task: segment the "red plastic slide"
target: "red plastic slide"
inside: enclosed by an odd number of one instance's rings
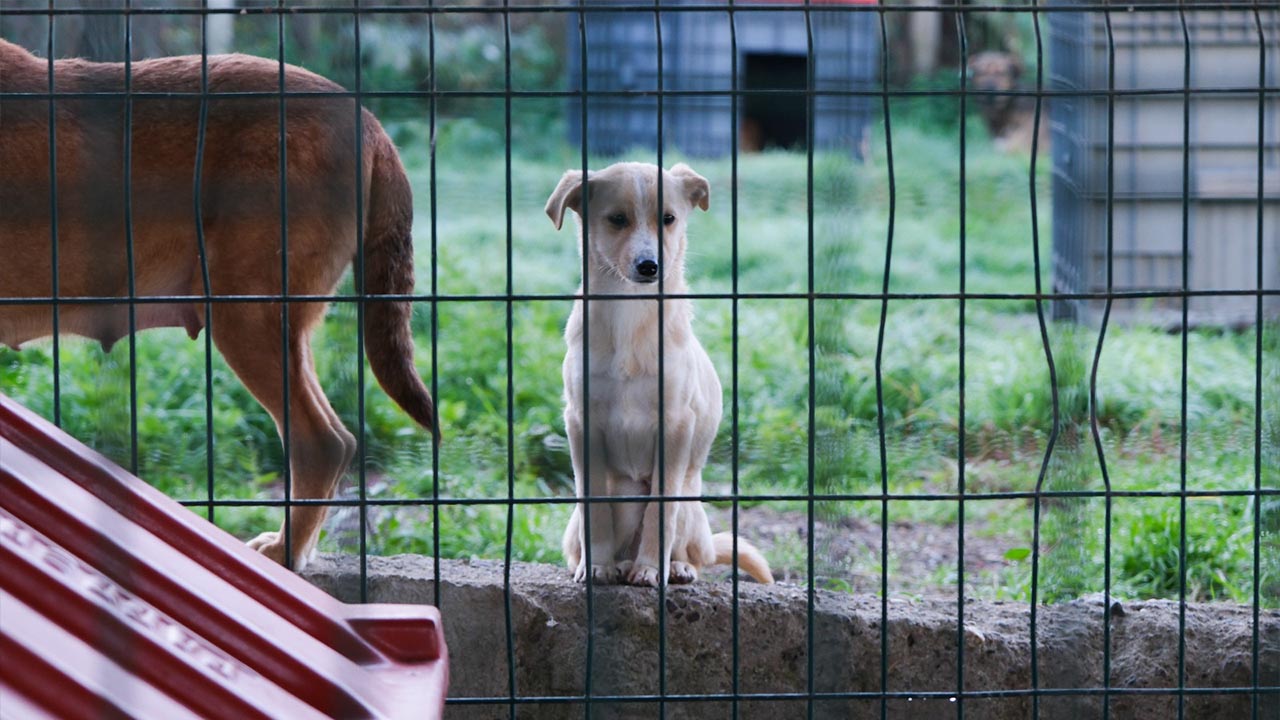
[[[439,718],[442,714],[448,679],[447,651],[438,610],[427,606],[344,605],[260,555],[0,393],[0,720],[35,718],[197,718]]]

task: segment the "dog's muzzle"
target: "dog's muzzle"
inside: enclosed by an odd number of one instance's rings
[[[651,283],[658,281],[659,268],[658,263],[653,258],[642,258],[635,263],[633,276],[635,281],[641,283]]]

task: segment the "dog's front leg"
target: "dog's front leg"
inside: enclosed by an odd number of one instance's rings
[[[588,555],[583,551],[589,544],[592,582],[600,584],[612,584],[618,580],[615,562],[616,549],[612,508],[609,503],[594,501],[608,495],[607,465],[605,461],[603,435],[593,432],[587,444],[581,420],[568,417],[566,422],[577,495],[580,499],[593,498],[593,502],[580,502],[575,509],[575,519],[571,521],[570,532],[576,531],[576,538],[565,537],[566,556],[572,558],[575,549],[578,553],[574,575],[575,582],[586,582]],[[590,537],[586,537],[588,513]],[[576,548],[570,547],[576,540]]]
[[[662,463],[655,458],[651,495],[654,499],[649,502],[645,509],[640,543],[635,562],[628,573],[627,582],[634,585],[657,586],[668,577],[673,546],[675,545],[676,520],[679,506],[675,501],[659,502],[664,496],[680,496],[686,494],[693,433],[692,423],[682,423],[674,427],[668,426]],[[666,479],[663,483],[658,482],[659,472]],[[659,532],[659,517],[663,528]]]

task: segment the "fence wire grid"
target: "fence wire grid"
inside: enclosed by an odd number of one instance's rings
[[[975,702],[990,698],[1027,698],[1032,718],[1048,697],[1098,697],[1100,717],[1110,717],[1113,699],[1164,694],[1176,699],[1177,718],[1192,717],[1187,704],[1197,696],[1247,696],[1251,718],[1272,718],[1280,687],[1264,666],[1260,616],[1279,596],[1267,569],[1280,513],[1280,486],[1268,466],[1276,461],[1275,309],[1280,306],[1280,10],[1268,2],[871,5],[862,2],[248,3],[123,1],[123,4],[7,1],[0,7],[0,37],[23,42],[50,60],[47,92],[0,93],[0,102],[45,101],[52,119],[61,102],[124,99],[125,127],[131,127],[135,104],[162,99],[199,102],[201,121],[193,198],[205,294],[196,296],[139,296],[134,286],[132,132],[123,133],[129,307],[127,443],[113,453],[136,473],[149,462],[139,426],[149,421],[139,399],[138,309],[151,304],[192,303],[203,309],[203,402],[188,407],[206,427],[204,495],[188,493],[180,500],[213,520],[241,511],[291,522],[288,508],[307,504],[340,509],[357,529],[345,547],[359,555],[362,599],[368,600],[371,515],[409,510],[429,530],[436,604],[441,604],[442,512],[495,507],[502,511],[507,694],[492,697],[450,697],[453,709],[487,705],[496,717],[535,713],[539,707],[579,706],[586,717],[606,715],[621,702],[664,716],[672,703],[720,703],[733,718],[752,706],[827,717],[824,700],[877,703],[880,718],[894,716],[895,701],[947,700],[937,716],[959,717]],[[802,569],[794,568],[808,599],[806,686],[787,692],[751,692],[741,676],[741,592],[735,560],[732,597],[731,687],[700,696],[668,691],[666,584],[655,593],[659,651],[655,694],[618,695],[598,690],[596,641],[606,630],[597,621],[598,588],[584,585],[587,630],[582,694],[536,697],[518,685],[511,574],[517,551],[517,511],[579,503],[648,502],[649,497],[575,498],[570,492],[523,496],[517,489],[522,314],[542,305],[559,314],[571,301],[618,299],[595,293],[521,291],[517,271],[526,218],[520,208],[546,197],[558,176],[527,188],[520,144],[564,142],[576,167],[597,170],[617,151],[665,165],[717,153],[727,163],[727,185],[712,188],[718,203],[728,197],[728,288],[660,297],[728,307],[728,328],[694,325],[704,340],[715,331],[728,342],[715,353],[728,400],[720,462],[728,467],[724,490],[658,501],[708,501],[722,510],[736,538],[748,509],[773,503],[799,503]],[[223,295],[209,292],[201,191],[210,56],[228,19],[260,24],[275,46],[254,45],[280,64],[280,91],[246,94],[279,104],[279,147],[286,146],[287,100],[316,94],[284,90],[284,66],[295,42],[316,42],[288,25],[310,16],[348,28],[346,64],[355,70],[338,79],[356,101],[357,138],[362,123],[359,106],[410,108],[421,126],[423,187],[415,182],[420,292],[374,298],[363,290],[363,223],[358,223],[356,282],[330,296],[292,295],[289,292],[287,192],[280,192],[281,294]],[[417,349],[442,417],[443,443],[450,443],[450,389],[437,350],[445,333],[468,330],[440,325],[452,306],[500,307],[502,407],[492,407],[505,446],[505,497],[450,492],[442,484],[441,452],[427,442],[429,482],[420,494],[370,490],[387,482],[376,458],[368,458],[366,386],[363,360],[344,370],[359,440],[352,492],[327,500],[293,498],[289,442],[283,442],[279,498],[218,496],[241,479],[216,466],[219,386],[210,331],[215,306],[221,302],[281,304],[281,342],[287,356],[289,303],[329,301],[337,313],[354,313],[356,357],[364,355],[364,313],[368,302],[408,300],[414,306],[415,326],[429,327],[429,348]],[[1038,337],[1050,395],[1047,427],[1039,427],[1035,483],[1026,489],[994,486],[975,472],[966,359],[974,350],[965,337],[987,305],[1017,305]],[[1113,566],[1113,506],[1140,499],[1176,503],[1178,669],[1167,688],[1131,688],[1114,676],[1110,617],[1118,570]],[[1099,371],[1109,331],[1150,322],[1178,340],[1177,488],[1113,487],[1108,423],[1099,417]],[[945,580],[955,601],[955,687],[947,691],[894,690],[889,639],[891,530],[903,509],[923,506],[954,508],[954,564]],[[983,502],[1016,502],[1032,516],[1024,594],[1030,612],[1030,687],[974,689],[966,679],[966,627],[970,626],[966,515]],[[1241,598],[1251,609],[1250,683],[1238,687],[1196,687],[1185,663],[1190,506],[1201,501],[1243,503],[1251,576]],[[953,486],[943,490],[924,482],[912,488],[893,482],[896,423],[885,396],[899,392],[885,366],[891,308],[941,304],[954,310],[954,345],[927,350],[954,358]],[[808,467],[798,492],[772,487],[761,493],[741,484],[749,459],[740,456],[741,359],[752,339],[741,330],[747,304],[754,309],[789,303],[804,306],[798,351],[805,373],[802,442],[793,446]],[[1065,502],[1102,503],[1101,528],[1080,520],[1080,531],[1101,536],[1102,685],[1089,687],[1043,687],[1037,637],[1045,596],[1045,519]],[[1022,192],[1029,203],[1032,289],[1010,291],[970,287],[971,152],[990,149],[978,133],[977,111],[998,101],[1018,103],[1031,124]],[[955,286],[897,290],[895,243],[914,229],[900,199],[894,135],[906,103],[939,102],[953,116],[946,131],[956,134],[956,156],[936,158],[956,179]],[[855,672],[878,675],[877,690],[826,691],[816,686],[818,652],[825,639],[815,629],[814,608],[821,593],[837,585],[824,575],[821,540],[826,518],[869,506],[880,572],[867,589],[879,596],[879,666]],[[745,176],[743,133],[762,129],[741,121],[748,106],[800,108],[779,142],[803,157],[803,201],[780,204],[779,213],[803,207],[803,238],[777,238],[806,259],[799,287],[761,290],[740,285],[741,186],[762,180]],[[444,109],[454,118],[474,112],[497,112],[488,141],[500,150],[502,187],[492,187],[493,211],[503,213],[501,256],[467,260],[494,268],[499,289],[442,283],[439,266],[462,256],[445,250],[448,216],[438,143]],[[1252,396],[1243,441],[1234,451],[1248,456],[1248,481],[1235,487],[1198,486],[1188,429],[1199,410],[1189,388],[1198,328],[1225,325],[1220,332],[1251,344]],[[837,156],[854,168],[879,162],[886,211],[878,287],[844,287],[836,269],[823,268],[820,174]],[[861,432],[832,440],[822,415],[842,389],[824,378],[824,325],[835,308],[872,307],[871,420]],[[495,88],[443,82],[436,53],[472,20],[497,27]],[[75,52],[125,62],[123,93],[67,92],[54,87],[52,59],[73,54],[58,45],[68,24],[79,22],[90,40]],[[202,57],[200,90],[194,92],[136,93],[130,64],[164,47],[188,43]],[[119,296],[60,296],[56,271],[50,297],[0,297],[0,307],[53,306],[50,415],[59,425],[83,391],[68,392],[58,336],[58,307],[123,303]],[[982,45],[996,47],[1003,33],[1021,27],[1026,75],[1013,87],[975,87],[968,66]],[[909,59],[895,55],[909,17],[940,13],[943,57],[930,82],[903,80]],[[411,88],[367,73],[380,43],[413,42],[426,51]],[[866,443],[870,481],[833,481],[820,468],[823,443]],[[557,58],[545,74],[562,87],[537,87],[514,61],[531,26],[546,29]],[[1055,457],[1091,450],[1098,487],[1054,484]],[[801,52],[794,45],[746,54],[739,44],[761,18],[776,34],[798,22]],[[792,87],[749,85],[744,75],[747,63],[769,63],[769,56],[795,57]],[[1097,334],[1084,354],[1087,365],[1064,370],[1054,333],[1075,323]],[[1218,242],[1243,253],[1243,271],[1204,281],[1195,274]],[[1229,71],[1212,71],[1196,41],[1214,32],[1231,33]],[[592,67],[596,51],[632,42],[644,46],[626,69]],[[1202,159],[1226,157],[1238,170],[1227,190],[1214,191]],[[521,130],[517,106],[537,102],[562,118]],[[1138,219],[1147,203],[1164,204],[1176,217],[1148,231]],[[832,37],[844,54],[845,74],[829,75],[819,58]],[[1224,102],[1240,113],[1231,117],[1228,144],[1197,107],[1225,113]],[[50,182],[52,267],[58,268],[57,182]],[[1172,30],[1174,55],[1133,59]],[[1052,185],[1052,245],[1041,234],[1046,184]],[[1224,208],[1242,212],[1233,226],[1196,225]],[[1173,59],[1176,82],[1151,81],[1144,73]],[[1160,166],[1161,189],[1149,191],[1139,178],[1148,162]],[[1212,237],[1214,227],[1248,228],[1247,236]],[[593,23],[616,23],[620,34],[593,36]],[[50,128],[51,177],[60,151]],[[1171,132],[1141,114],[1154,107]],[[1162,232],[1161,250],[1137,247]],[[280,188],[286,188],[286,153],[280,152]],[[693,23],[719,23],[724,38]],[[290,437],[287,406],[280,434]],[[287,396],[291,385],[287,366],[281,379]],[[1085,395],[1062,397],[1066,384]],[[357,214],[363,216],[364,194],[357,192]]]

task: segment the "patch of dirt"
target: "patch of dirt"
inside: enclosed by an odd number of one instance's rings
[[[888,535],[889,591],[890,597],[955,598],[959,542],[956,525],[924,520],[899,520],[890,522]],[[854,515],[832,517],[826,508],[818,507],[814,519],[814,574],[816,587],[873,594],[881,591],[881,525],[874,520]],[[801,502],[788,502],[789,509],[766,504],[739,507],[739,535],[765,552],[777,582],[808,586],[808,514]],[[1031,539],[999,527],[999,515],[975,516],[967,518],[964,544],[966,595],[998,599],[996,589],[1012,592],[1007,574],[1020,568],[1004,556],[1012,548],[1028,548]],[[330,511],[322,546],[327,551],[359,552],[360,512],[357,506],[337,506]],[[377,546],[378,529],[389,513],[395,512],[402,522],[417,524],[428,534],[432,518],[430,506],[384,507],[370,505],[365,515],[367,540]],[[732,508],[706,505],[713,532],[729,531],[732,526]],[[371,471],[367,476],[370,497],[380,496],[386,487],[387,478]],[[723,565],[703,570],[703,576],[710,580],[726,580],[732,571]],[[355,499],[358,493],[352,483],[340,490],[339,498]]]
[[[958,526],[925,521],[891,521],[888,534],[889,594],[893,596],[933,597],[954,597],[959,553]],[[837,518],[814,516],[814,574],[817,587],[875,593],[881,590],[881,554],[882,532],[880,524],[854,515]],[[770,560],[777,581],[808,585],[808,511],[782,510],[767,506],[739,507],[739,535],[758,546]],[[987,519],[966,521],[964,552],[967,595],[972,594],[974,582],[1013,568],[1017,564],[1004,556],[1011,549],[1028,545],[1027,540],[1014,533],[997,531]],[[731,508],[707,507],[714,533],[731,529]],[[711,578],[728,578],[729,570],[717,567],[704,574]]]

